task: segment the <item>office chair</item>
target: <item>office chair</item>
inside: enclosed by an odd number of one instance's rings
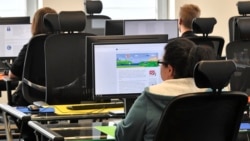
[[[50,33],[58,33],[60,31],[60,27],[58,18],[58,14],[56,13],[48,13],[44,15],[44,26],[45,24],[46,28],[50,29],[48,30],[52,32]]]
[[[230,17],[229,22],[228,20],[229,32],[229,42],[235,41],[236,40],[240,40],[240,35],[238,26],[237,21],[238,19],[247,18],[249,17],[250,11],[250,1],[240,1],[236,4],[237,6],[239,15],[237,16]]]
[[[22,89],[25,100],[31,104],[35,101],[45,100],[45,84],[44,53],[44,44],[46,37],[47,39],[48,34],[40,34],[32,37],[29,42],[28,45],[25,58],[24,65],[23,74],[21,79],[22,83]],[[55,32],[59,30],[58,21],[55,20],[57,15],[58,14],[46,14],[44,17],[44,26],[49,29],[47,30],[51,33]],[[13,85],[19,81],[20,80],[15,80],[7,78],[5,78],[7,94],[8,96],[8,103],[9,105],[13,105],[12,100],[12,94],[11,90],[14,90]]]
[[[57,14],[55,14],[49,13],[44,16],[44,25],[49,31],[49,33],[36,35],[30,39],[26,53],[26,55],[24,65],[22,80],[22,89],[25,100],[31,104],[36,101],[45,101],[45,94],[46,90],[45,81],[45,64],[44,47],[45,41],[49,34],[57,33],[60,29],[59,25],[58,16]]]
[[[237,91],[241,91],[246,92],[249,96],[250,94],[250,17],[243,17],[245,18],[241,18],[237,19],[236,23],[238,28],[238,35],[239,39],[228,43],[226,47],[226,56],[228,60],[233,60],[236,62],[237,66],[237,70],[232,77],[230,82],[231,90]]]
[[[102,10],[103,6],[101,1],[93,1],[87,0],[85,4],[86,8],[86,14],[87,12],[86,18],[87,18],[86,22],[86,26],[84,32],[91,33],[98,35],[105,35],[105,24],[106,20],[112,19],[109,16],[103,15],[98,14],[102,12]]]
[[[45,102],[49,104],[66,104],[79,103],[82,101],[92,99],[92,95],[86,92],[86,65],[87,61],[86,58],[85,36],[92,36],[95,34],[87,33],[81,33],[84,29],[86,21],[86,17],[84,11],[63,11],[58,14],[60,27],[60,32],[48,36],[45,42],[45,57],[46,89],[46,98]]]
[[[197,18],[195,19],[194,19],[192,24],[193,32],[196,34],[202,34],[202,36],[192,37],[186,37],[194,42],[198,45],[207,45],[213,47],[217,55],[217,58],[220,59],[225,59],[220,55],[222,55],[223,45],[224,47],[224,42],[225,42],[223,37],[217,36],[209,36],[209,34],[213,32],[214,25],[215,25],[217,21],[216,20],[215,18]]]
[[[234,92],[232,91],[222,92],[223,88],[228,85],[231,74],[237,69],[233,61],[223,60],[216,60],[214,61],[202,61],[197,64],[194,71],[194,77],[197,87],[202,88],[211,88],[212,91],[208,92],[194,93],[186,94],[175,97],[164,110],[159,123],[154,140],[155,141],[164,141],[166,140],[177,141],[235,141],[236,140],[244,110],[246,106],[247,102],[247,94],[240,92]]]

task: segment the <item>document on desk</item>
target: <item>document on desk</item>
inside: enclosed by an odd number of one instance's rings
[[[95,126],[94,128],[112,137],[115,137],[115,134],[116,126]]]

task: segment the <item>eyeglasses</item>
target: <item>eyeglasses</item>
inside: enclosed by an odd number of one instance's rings
[[[163,64],[163,65],[167,65],[167,63],[162,61],[163,60],[159,60],[157,61],[158,65]]]

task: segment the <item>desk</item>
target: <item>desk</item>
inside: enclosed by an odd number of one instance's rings
[[[40,141],[50,140],[51,141],[92,141],[90,140],[99,141],[115,141],[114,135],[115,133],[115,126],[112,125],[107,122],[101,122],[85,123],[81,123],[61,124],[40,124],[39,122],[35,121],[29,121],[28,123],[30,127],[34,129],[37,136],[38,135],[42,135],[40,136]]]
[[[14,90],[17,86],[19,82],[16,80],[12,81],[14,80],[9,79],[7,75],[5,75],[2,73],[0,73],[0,93],[1,95],[1,91],[6,91],[7,89],[7,93],[8,103],[10,105],[12,105],[12,97],[11,90]]]
[[[58,115],[54,113],[45,113],[27,114],[21,112],[14,107],[12,107],[6,104],[0,104],[0,108],[2,112],[4,121],[5,127],[10,127],[10,122],[8,116],[10,115],[21,120],[23,125],[27,125],[28,123],[28,121],[35,121],[42,122],[64,120],[71,120],[90,119],[101,119],[120,118],[124,118],[124,115],[114,115],[110,114],[107,112],[102,113],[86,114],[68,115],[70,114],[64,115]],[[8,141],[12,141],[11,130],[10,128],[6,128],[6,136]]]

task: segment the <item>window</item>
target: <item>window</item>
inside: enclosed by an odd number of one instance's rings
[[[106,15],[112,18],[113,19],[157,19],[158,17],[158,11],[157,0],[101,0],[103,4],[103,9],[101,14],[104,15]]]
[[[1,13],[0,17],[12,17],[23,16],[27,16],[27,5],[26,1],[28,0],[0,0],[0,13]]]

